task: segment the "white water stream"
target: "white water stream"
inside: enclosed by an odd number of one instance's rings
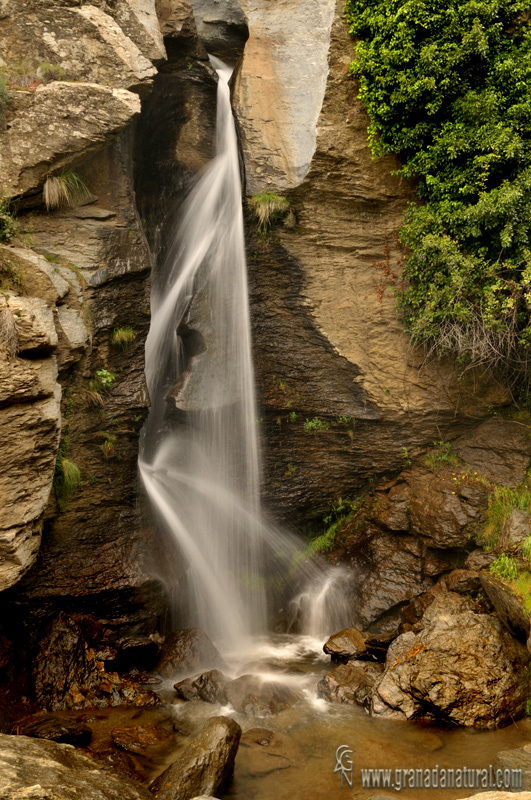
[[[338,571],[325,576],[316,564],[301,564],[302,544],[297,538],[266,523],[261,516],[259,497],[260,471],[251,344],[238,145],[230,101],[229,81],[232,70],[214,57],[210,59],[218,75],[218,93],[216,155],[189,196],[162,274],[154,283],[151,326],[146,345],[146,376],[152,405],[142,438],[139,467],[156,521],[176,541],[188,567],[186,580],[176,589],[181,601],[187,595],[186,625],[198,625],[227,650],[241,647],[249,635],[267,631],[269,616],[277,610],[271,603],[296,568],[314,588],[301,593],[294,606],[305,632],[323,637],[348,620],[344,592],[333,592]],[[171,421],[168,412],[168,397],[172,398],[179,424]]]

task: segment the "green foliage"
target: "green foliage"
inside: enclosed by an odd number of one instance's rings
[[[16,234],[16,222],[13,204],[11,198],[0,194],[0,242],[10,242]]]
[[[331,551],[334,548],[337,523],[328,529],[326,533],[318,537],[311,539],[308,545],[308,552],[312,554],[317,553],[323,553]]]
[[[519,510],[531,512],[531,489],[528,477],[523,482],[514,488],[502,486],[496,486],[490,498],[486,514],[486,522],[481,537],[482,542],[489,546],[494,546],[497,542],[503,525],[513,510]]]
[[[531,382],[530,358],[531,332],[531,28],[518,16],[531,8],[530,0],[367,0],[347,0],[347,13],[352,32],[358,39],[352,71],[360,80],[360,95],[370,115],[369,138],[374,154],[396,153],[402,164],[399,174],[415,181],[422,204],[411,204],[399,237],[405,253],[405,282],[397,292],[407,327],[415,342],[424,344],[434,354],[449,352],[460,357],[462,366],[481,364],[499,368],[515,380]]]
[[[5,115],[7,107],[9,100],[9,94],[7,86],[5,80],[0,75],[0,122],[3,122],[5,119]]]
[[[133,344],[136,338],[136,332],[130,327],[121,327],[113,330],[111,334],[110,341],[112,346],[118,349],[125,349],[132,344]]]
[[[109,389],[113,386],[116,380],[116,375],[112,372],[105,369],[101,369],[96,372],[96,381],[99,386],[99,388],[104,390]]]
[[[295,411],[290,411],[288,415],[288,418],[290,422],[295,422],[297,418],[297,415]]]
[[[496,578],[502,581],[514,581],[518,576],[518,564],[516,560],[504,553],[497,558],[489,567],[489,572]]]
[[[74,206],[79,204],[85,200],[89,199],[91,195],[90,191],[81,177],[72,170],[65,169],[56,175],[48,175],[43,187],[43,197],[47,210],[51,210],[64,206]]]
[[[531,574],[525,570],[520,570],[515,581],[511,584],[515,592],[519,595],[523,602],[524,611],[529,615],[531,615]]]
[[[111,432],[105,431],[98,431],[95,435],[103,439],[102,443],[100,445],[100,449],[105,459],[108,460],[114,454],[114,450],[117,440],[117,436]]]
[[[323,517],[323,523],[326,528],[325,532],[318,537],[311,539],[307,547],[309,554],[330,552],[334,547],[336,535],[355,515],[361,507],[361,500],[356,498],[352,500],[339,498],[337,501],[331,504],[327,512]]]
[[[289,201],[286,197],[272,192],[264,191],[252,196],[249,200],[249,207],[258,221],[259,232],[264,233],[270,229],[273,223],[283,219],[292,224],[294,221],[293,214],[290,210],[290,205]]]
[[[459,459],[453,450],[451,443],[440,440],[433,443],[434,449],[428,453],[424,460],[424,464],[431,469],[435,469],[442,465],[450,465],[454,466],[459,463]]]
[[[316,417],[312,419],[306,419],[303,426],[305,431],[313,432],[322,431],[329,431],[329,425],[324,421]]]
[[[65,507],[67,502],[71,495],[79,489],[82,483],[80,470],[74,462],[66,458],[70,445],[70,438],[66,434],[60,443],[57,454],[53,482],[53,486],[59,507],[62,511]]]
[[[529,536],[521,543],[521,550],[522,554],[527,560],[531,560],[531,536]]]
[[[37,72],[38,77],[45,83],[64,80],[66,76],[66,72],[62,66],[46,62],[40,62]]]
[[[9,255],[9,250],[0,251],[0,292],[14,291],[21,294],[24,291],[26,283],[24,274],[16,263]]]

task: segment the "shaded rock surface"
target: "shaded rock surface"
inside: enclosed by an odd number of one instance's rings
[[[374,686],[381,676],[383,671],[383,665],[364,661],[351,661],[347,664],[342,664],[329,672],[317,683],[317,696],[334,702],[369,706]]]
[[[54,741],[58,743],[69,744],[75,746],[82,747],[88,744],[92,736],[92,731],[90,727],[84,723],[73,720],[68,720],[57,717],[48,717],[20,726],[19,735]]]
[[[34,667],[34,678],[36,698],[41,707],[49,710],[74,709],[98,706],[135,705],[144,706],[155,705],[160,702],[157,696],[151,691],[144,691],[133,682],[119,676],[115,673],[106,672],[104,662],[96,650],[90,646],[82,630],[75,620],[61,613],[50,627],[46,635],[41,641]]]
[[[168,677],[180,674],[194,672],[202,668],[217,668],[223,666],[223,659],[206,634],[199,627],[171,632],[166,639],[162,648],[161,656],[157,666],[157,671]]]
[[[219,716],[210,718],[197,735],[193,738],[179,758],[150,785],[151,792],[160,800],[188,800],[196,795],[211,795],[218,796],[226,790],[232,778],[235,758],[241,735],[241,728],[233,719]]]
[[[120,728],[114,728],[111,733],[112,739],[115,745],[123,750],[137,754],[145,755],[153,751],[164,747],[172,737],[171,733],[161,726],[156,724],[150,723],[151,724],[125,726]]]
[[[385,670],[374,691],[370,712],[375,716],[403,719],[440,719],[462,725],[489,728],[507,724],[523,713],[529,689],[526,668],[530,658],[525,648],[508,633],[497,619],[488,615],[475,613],[472,602],[452,592],[437,596],[425,612],[420,633],[406,632],[393,642],[388,652]]]
[[[103,767],[91,758],[76,751],[72,746],[21,736],[10,736],[0,735],[0,793],[3,798],[10,800],[26,797],[36,800],[77,800],[82,797],[86,800],[148,800],[152,795],[144,788],[127,778],[117,776],[112,769]]]
[[[347,628],[331,636],[323,647],[323,651],[327,654],[331,655],[332,660],[347,660],[357,658],[364,655],[367,651],[365,639],[361,632],[354,628]]]
[[[298,765],[304,762],[304,757],[298,745],[289,734],[276,732],[263,728],[253,728],[242,734],[237,759],[238,774],[256,777],[262,776]]]
[[[225,692],[227,699],[237,711],[253,716],[270,716],[275,715],[292,706],[300,699],[300,695],[283,683],[268,681],[263,681],[254,675],[244,675],[225,685]]]

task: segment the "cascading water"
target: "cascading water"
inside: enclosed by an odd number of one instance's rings
[[[280,570],[286,573],[302,546],[293,537],[263,523],[259,503],[259,451],[257,442],[256,419],[238,148],[228,82],[232,71],[218,59],[210,57],[218,76],[216,155],[187,199],[185,211],[160,280],[155,280],[152,298],[152,322],[146,345],[146,375],[152,407],[143,433],[139,463],[143,481],[157,520],[178,543],[188,565],[188,606],[186,624],[198,625],[230,648],[250,634],[267,630],[267,584],[274,584]],[[168,396],[174,401],[173,419],[168,412]]]

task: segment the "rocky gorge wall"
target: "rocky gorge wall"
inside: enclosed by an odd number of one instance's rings
[[[460,379],[452,363],[423,364],[423,355],[410,347],[394,310],[392,286],[399,278],[401,254],[396,246],[396,231],[412,189],[392,175],[392,159],[372,160],[366,142],[366,118],[347,68],[353,51],[339,1],[278,0],[274,14],[258,2],[220,3],[181,0],[54,3],[0,3],[1,62],[9,93],[4,130],[0,131],[1,199],[17,198],[16,238],[0,246],[1,392],[0,415],[5,455],[0,466],[0,605],[5,610],[2,635],[34,653],[57,636],[52,626],[65,624],[60,612],[96,617],[107,645],[118,648],[131,636],[146,644],[159,630],[167,604],[150,523],[142,510],[137,473],[138,439],[148,405],[143,376],[143,350],[149,324],[150,273],[155,258],[163,258],[182,197],[213,153],[215,84],[205,47],[238,64],[233,89],[248,196],[266,188],[287,195],[296,220],[292,229],[278,225],[264,237],[248,212],[248,255],[254,347],[264,456],[264,498],[273,515],[299,525],[314,524],[331,501],[365,491],[371,481],[396,473],[434,441],[465,435],[494,407],[508,402],[507,391],[488,376],[470,373]],[[407,526],[398,538],[382,523],[344,551],[345,559],[364,561],[368,582],[364,623],[397,620],[397,607],[431,587],[451,566],[453,543],[439,547]],[[73,169],[89,190],[80,202],[46,211],[43,192],[47,179]],[[75,463],[83,481],[65,495],[61,459]],[[399,580],[385,569],[390,543],[399,556]],[[123,347],[113,343],[115,331],[128,327],[134,334]],[[383,586],[384,603],[374,603],[369,587]],[[43,63],[62,70],[43,80]]]

